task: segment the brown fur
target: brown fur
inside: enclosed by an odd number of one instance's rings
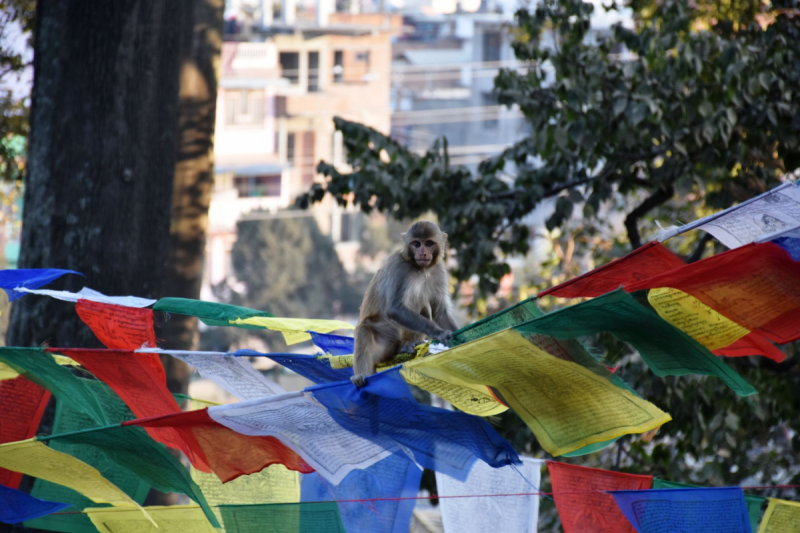
[[[392,254],[370,283],[361,306],[359,321],[355,331],[354,372],[353,382],[358,386],[363,386],[365,376],[374,374],[377,365],[389,361],[400,351],[405,352],[427,337],[447,342],[457,327],[452,315],[447,271],[442,260],[446,246],[447,235],[431,222],[422,221],[414,224],[403,237],[404,243],[403,249]]]

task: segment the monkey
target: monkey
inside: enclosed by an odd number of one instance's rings
[[[413,353],[415,347],[426,338],[436,339],[444,343],[448,342],[457,326],[452,316],[452,305],[449,294],[448,276],[443,259],[448,236],[435,224],[425,220],[413,224],[403,236],[403,248],[392,254],[370,282],[361,305],[359,319],[355,332],[353,361],[354,375],[351,380],[359,388],[366,384],[366,377],[375,373],[377,364],[388,362],[398,353]]]

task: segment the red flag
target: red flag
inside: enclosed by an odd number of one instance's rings
[[[773,342],[781,344],[800,339],[800,262],[795,262],[784,249],[772,243],[746,245],[676,269],[626,287],[629,292],[645,289],[664,287],[676,288],[693,296],[714,310],[751,331],[756,331]]]
[[[726,347],[711,351],[716,355],[720,355],[728,357],[757,356],[764,356],[777,362],[781,362],[786,359],[786,354],[771,343],[761,335],[754,332],[752,332]]]
[[[539,293],[539,297],[548,295],[565,298],[588,297],[597,297],[617,289],[621,286],[628,290],[628,285],[667,272],[685,265],[682,259],[670,251],[656,240],[644,245],[628,254],[578,277],[572,279]]]
[[[43,414],[51,395],[48,391],[20,376],[9,380],[0,381],[0,403],[3,407],[3,413],[0,419],[0,444],[32,438],[36,433]],[[18,488],[22,477],[21,473],[15,472],[0,468],[0,484],[10,488]]]
[[[110,349],[135,350],[144,346],[157,347],[154,330],[153,315],[152,309],[133,308],[96,302],[83,299],[79,299],[76,304],[76,311],[82,320],[105,346]],[[159,356],[155,354],[141,354],[148,363],[161,377],[162,381],[166,384],[166,376]]]
[[[130,351],[94,349],[65,349],[57,348],[50,351],[56,351],[72,358],[106,384],[118,395],[138,418],[154,417],[181,412],[180,407],[166,387],[165,382],[143,355],[150,354],[137,354]],[[154,427],[146,429],[152,438],[184,453],[198,470],[211,472],[199,445],[190,434],[188,438],[171,427]]]
[[[564,533],[637,533],[619,509],[612,495],[600,491],[651,489],[653,480],[652,476],[628,474],[555,462],[547,461],[556,505],[561,521]]]
[[[206,408],[198,410],[155,418],[127,421],[122,425],[137,425],[149,429],[173,429],[186,439],[198,443],[212,470],[225,483],[240,476],[258,472],[273,464],[283,464],[286,468],[303,473],[315,472],[302,458],[275,438],[263,436],[250,436],[238,433],[218,423],[211,418]]]

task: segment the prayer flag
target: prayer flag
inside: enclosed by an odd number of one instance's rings
[[[207,408],[198,410],[147,419],[141,419],[123,423],[123,425],[136,425],[147,428],[170,428],[177,432],[186,440],[196,442],[198,447],[196,454],[204,457],[215,474],[225,483],[240,476],[260,471],[273,464],[282,464],[291,470],[306,473],[314,472],[312,468],[295,453],[275,438],[269,437],[248,436],[234,431],[212,419]]]
[[[744,493],[744,496],[748,514],[750,526],[753,533],[757,531],[761,516],[762,507],[767,498],[751,494]],[[700,486],[676,482],[655,478],[653,482],[653,489],[684,489],[688,488],[692,489],[701,488]]]
[[[454,334],[450,344],[454,346],[492,334],[528,321],[544,315],[544,313],[538,306],[536,302],[537,297],[531,297],[510,307],[493,314],[483,319],[459,329]]]
[[[88,508],[84,510],[99,533],[218,533],[204,515],[202,509],[195,505],[185,505],[183,506],[151,506],[144,508],[159,527],[155,527],[151,522],[143,519],[141,513],[135,513],[123,508]]]
[[[323,333],[309,332],[312,338],[312,342],[325,353],[332,355],[348,355],[354,353],[354,338],[350,337]]]
[[[69,504],[49,501],[44,500],[33,497],[23,492],[0,485],[0,522],[11,524],[15,524],[57,512],[69,506]]]
[[[15,378],[20,375],[5,363],[4,363],[0,363],[0,381],[10,380]]]
[[[59,349],[59,351],[72,358],[110,387],[125,403],[138,418],[152,417],[181,412],[180,407],[167,389],[162,377],[149,362],[147,358],[133,352],[89,349]],[[148,427],[148,432],[152,438],[185,453],[194,467],[210,473],[208,465],[192,435],[180,435],[173,428]]]
[[[35,435],[45,409],[50,398],[50,393],[38,385],[21,377],[0,382],[0,405],[3,409],[2,419],[0,423],[0,444],[29,439]],[[0,468],[0,485],[14,489],[18,488],[22,477],[20,473]]]
[[[224,505],[219,507],[226,533],[351,533],[345,531],[336,502],[318,502],[312,503],[250,505]]]
[[[650,489],[653,480],[652,476],[629,474],[573,465],[551,461],[546,461],[553,489],[553,495],[563,528],[565,533],[634,533],[634,529],[616,504],[613,496],[607,491]]]
[[[499,391],[505,401],[530,427],[544,449],[555,456],[577,450],[591,444],[607,441],[625,434],[640,433],[659,427],[671,419],[666,413],[627,390],[614,385],[606,379],[575,363],[556,358],[529,342],[514,330],[506,330],[451,349],[445,352],[406,363],[401,371],[405,374],[414,369],[424,374],[431,368],[469,383],[487,385]]]
[[[106,503],[116,506],[124,506],[139,508],[137,503],[126,494],[102,476],[99,471],[84,462],[64,453],[52,449],[38,441],[32,439],[12,443],[0,444],[0,466],[12,470],[71,488],[97,503]]]
[[[167,353],[193,367],[205,378],[210,380],[240,400],[249,400],[283,393],[286,391],[276,383],[267,379],[246,360],[241,358],[204,353],[175,351],[167,351]]]
[[[148,346],[155,349],[156,345],[152,310],[120,306],[86,300],[80,300],[75,304],[76,311],[81,319],[107,348],[113,349],[134,350]]]
[[[800,225],[795,225],[795,226],[782,230],[778,233],[765,236],[758,239],[754,242],[768,242],[770,241],[787,251],[792,258],[796,261],[800,261]]]
[[[13,289],[21,288],[36,289],[53,281],[66,274],[75,274],[86,277],[78,272],[70,270],[52,269],[15,269],[13,270],[0,270],[0,286],[8,295],[9,301],[13,301],[25,295],[25,293]]]
[[[332,483],[338,484],[351,470],[365,468],[386,457],[397,449],[397,444],[385,435],[371,435],[365,438],[348,430],[336,422],[327,409],[312,399],[310,395],[300,391],[239,403],[209,408],[208,415],[218,423],[241,434],[279,442],[292,450],[292,456],[299,455],[303,461]]]
[[[785,355],[757,333],[752,332],[713,310],[692,296],[680,290],[664,287],[649,290],[647,297],[650,304],[663,319],[686,333],[702,345],[720,355],[763,355],[779,362],[785,359]]]
[[[154,304],[157,300],[143,298],[131,296],[107,296],[97,291],[85,287],[76,293],[67,291],[63,291],[43,289],[36,290],[24,288],[16,289],[20,292],[52,297],[56,299],[75,303],[80,300],[84,300],[120,306],[139,308],[149,307]]]
[[[729,248],[736,248],[750,243],[762,236],[771,234],[800,223],[800,190],[795,182],[787,182],[774,189],[734,206],[675,229],[659,238],[663,240],[693,229],[700,229],[709,233]]]
[[[326,383],[349,380],[353,376],[353,372],[352,368],[333,368],[329,359],[324,357],[318,357],[313,355],[284,353],[261,353],[251,350],[240,350],[232,354],[237,357],[267,357],[279,364],[306,378],[315,383]]]
[[[694,297],[710,308],[750,331],[756,331],[774,342],[781,344],[800,339],[800,262],[796,262],[784,249],[772,243],[751,244],[722,253],[642,281],[627,287],[629,291],[667,287],[680,290]]]
[[[725,488],[669,489],[615,491],[611,493],[619,508],[638,533],[681,533],[689,531],[718,531],[728,533],[752,533],[742,489],[737,487]]]
[[[653,241],[646,244],[624,256],[544,291],[539,293],[539,297],[547,295],[562,298],[597,297],[622,287],[626,288],[632,283],[684,266],[683,260],[657,241]]]
[[[230,325],[234,325],[238,326],[245,325],[256,326],[272,330],[279,331],[283,334],[285,340],[288,345],[296,344],[304,341],[311,340],[311,336],[308,331],[323,333],[328,333],[342,329],[354,329],[353,325],[349,323],[337,320],[306,319],[294,318],[264,317],[251,317],[249,318],[231,320]]]
[[[763,356],[778,362],[782,362],[786,357],[785,353],[760,334],[755,332],[750,333],[728,346],[712,351],[715,355],[719,355],[729,357],[754,356]]]
[[[0,347],[0,360],[30,381],[35,383],[51,392],[59,401],[71,403],[77,410],[85,413],[93,419],[97,425],[105,425],[109,423],[96,397],[83,381],[73,375],[71,371],[59,365],[51,354],[36,348],[26,348]]]
[[[365,469],[353,470],[337,485],[333,485],[316,473],[302,475],[302,502],[338,501],[338,507],[345,530],[349,533],[407,533],[410,528],[413,511],[416,503],[414,499],[418,494],[422,472],[405,454],[395,453]],[[373,501],[345,501],[347,500],[375,500]]]
[[[334,420],[344,428],[367,439],[374,440],[378,437],[388,437],[404,449],[410,450],[418,464],[425,468],[444,473],[458,479],[465,479],[473,462],[479,459],[495,467],[521,463],[511,444],[504,439],[483,419],[460,412],[450,411],[418,403],[414,398],[408,385],[401,376],[397,367],[369,377],[365,387],[356,388],[349,382],[316,386],[306,389],[314,398],[327,408]]]
[[[96,506],[95,502],[69,488],[40,479],[36,479],[30,495],[47,500],[65,502],[71,504],[70,514],[54,516],[46,516],[25,522],[25,527],[67,533],[81,533],[95,531],[88,516],[77,511]],[[50,448],[69,455],[86,463],[101,472],[106,479],[131,497],[138,504],[143,504],[150,490],[150,485],[126,468],[119,464],[98,447],[74,443],[65,438],[57,438],[47,441]],[[134,418],[133,414],[119,397],[103,382],[91,379],[76,378],[89,388],[102,407],[106,418],[115,422]],[[97,423],[85,413],[76,409],[69,403],[57,401],[52,429],[52,435],[60,435],[78,432],[97,427]],[[83,434],[92,439],[104,440],[104,434],[112,429],[105,429]],[[148,448],[141,449],[144,454]],[[155,446],[155,441],[149,440]]]
[[[561,309],[516,327],[518,331],[525,333],[541,333],[560,338],[572,338],[607,331],[636,348],[645,362],[657,376],[694,374],[718,376],[739,395],[746,396],[758,392],[740,376],[688,335],[665,321],[655,313],[637,302],[630,294],[619,289],[603,296]]]
[[[231,326],[230,321],[240,318],[257,317],[273,317],[271,313],[234,305],[181,298],[162,298],[154,305],[153,310],[198,317],[205,325],[218,326]],[[262,329],[258,326],[240,326],[245,328]]]
[[[499,468],[492,468],[481,462],[475,462],[466,481],[460,482],[437,472],[436,481],[444,531],[467,532],[537,533],[538,527],[540,474],[544,461],[523,457],[521,465],[517,467],[507,466]],[[510,494],[525,494],[522,496],[506,496]]]
[[[274,464],[258,472],[245,475],[223,484],[214,474],[207,474],[192,468],[191,476],[200,488],[207,501],[213,506],[225,504],[239,504],[296,503],[300,501],[301,489],[299,473],[288,469],[281,464]],[[313,473],[308,475],[313,476],[317,474]]]
[[[800,531],[800,502],[795,502],[770,498],[768,506],[760,526],[757,533],[778,533],[795,532]]]

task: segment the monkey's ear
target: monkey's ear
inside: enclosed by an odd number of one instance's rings
[[[405,233],[401,233],[401,237],[404,241],[406,239],[407,233],[403,232]]]
[[[448,234],[443,232],[442,231],[443,238],[443,240],[446,244],[448,241]]]

